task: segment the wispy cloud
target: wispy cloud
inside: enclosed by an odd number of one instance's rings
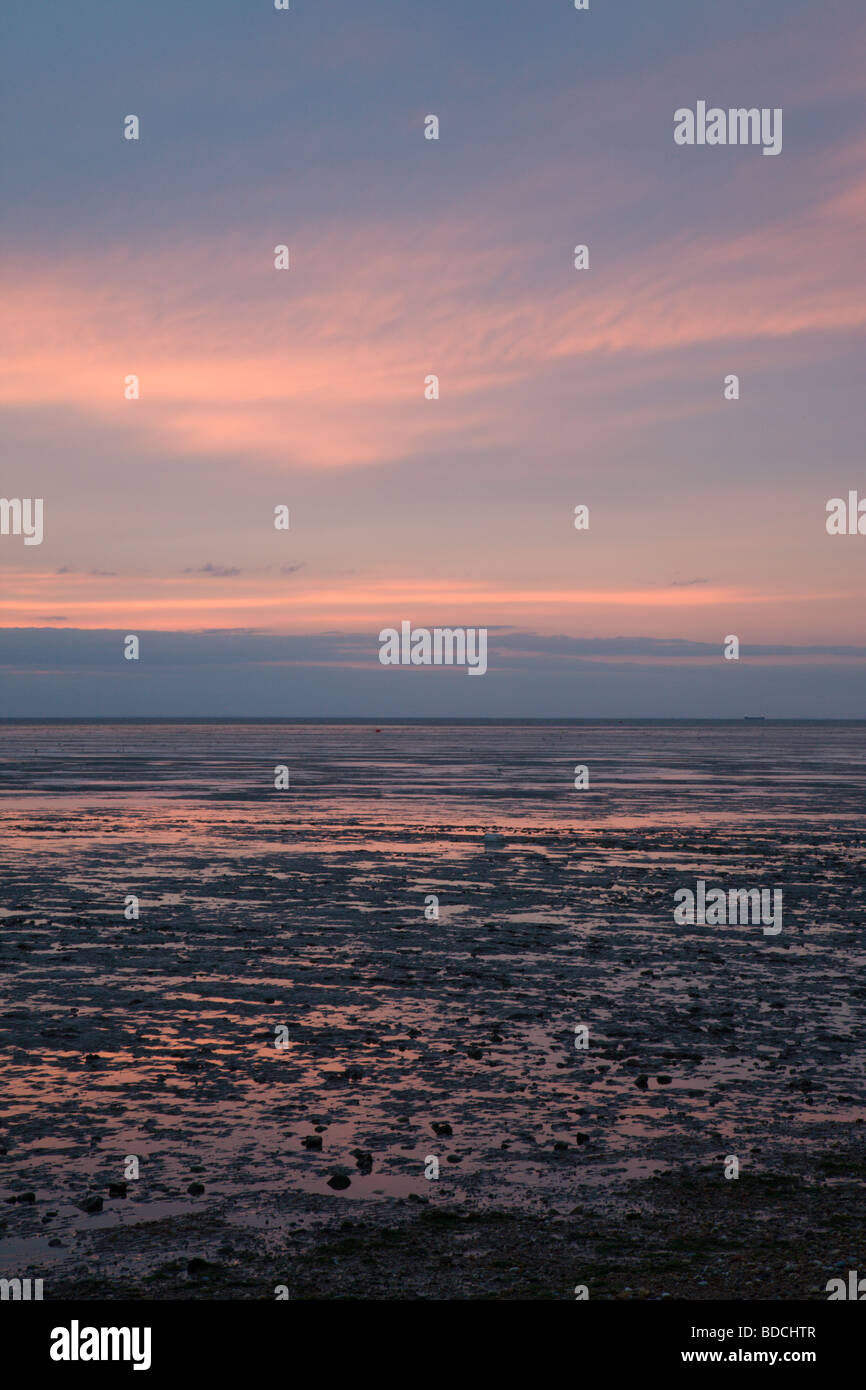
[[[236,233],[213,242],[205,259],[198,243],[142,253],[131,267],[127,253],[108,248],[97,257],[31,262],[23,255],[7,267],[4,288],[10,330],[3,365],[2,401],[15,407],[62,406],[113,428],[122,425],[171,449],[213,456],[241,451],[261,467],[323,468],[384,462],[454,436],[477,448],[520,437],[522,413],[515,387],[570,362],[598,374],[609,356],[651,357],[704,345],[747,344],[862,329],[866,322],[866,284],[860,272],[862,210],[866,196],[866,147],[855,141],[826,165],[822,156],[786,154],[797,178],[817,179],[826,197],[737,235],[670,233],[579,275],[567,266],[539,273],[531,245],[503,242],[477,250],[478,216],[462,224],[447,212],[436,223],[360,224],[348,236],[344,227],[307,227],[291,272],[273,271],[269,244],[241,244]],[[441,401],[424,401],[423,382],[430,372],[440,376]],[[123,400],[123,379],[132,372],[140,377],[141,400]],[[430,307],[429,284],[436,284],[435,309]]]
[[[242,572],[239,568],[227,566],[217,565],[210,562],[198,567],[189,567],[184,570],[184,574],[198,574],[221,578],[238,576]]]

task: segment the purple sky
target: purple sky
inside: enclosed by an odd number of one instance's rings
[[[46,9],[12,0],[4,19],[4,244],[3,497],[44,499],[43,543],[0,534],[0,715],[434,714],[857,717],[865,713],[864,536],[826,533],[828,499],[863,495],[866,154],[866,12],[859,0],[631,4],[503,3],[293,3],[286,13],[262,3],[83,3]],[[491,654],[488,675],[379,666],[377,633],[401,622],[488,628]],[[783,109],[783,151],[674,144],[674,110],[697,105]],[[123,661],[123,634],[142,634],[141,662]],[[741,639],[740,662],[722,659],[727,634]],[[140,140],[122,138],[127,115],[140,117]],[[274,247],[289,246],[290,269],[274,269]],[[273,527],[277,505],[290,507],[290,530]],[[575,245],[589,246],[589,269],[574,269]],[[423,138],[427,115],[439,116],[439,140]],[[574,529],[576,505],[589,507],[589,530]],[[739,400],[724,399],[728,374],[739,376]],[[139,400],[123,398],[128,376],[138,376]],[[439,399],[424,399],[429,375],[439,377]]]

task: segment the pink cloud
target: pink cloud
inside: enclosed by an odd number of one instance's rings
[[[563,275],[528,284],[529,249],[506,242],[479,250],[470,228],[446,214],[439,225],[361,226],[351,238],[326,229],[308,230],[294,247],[291,271],[272,270],[270,246],[241,246],[238,240],[155,251],[132,262],[124,251],[39,265],[20,258],[5,271],[7,322],[0,400],[17,407],[62,406],[104,426],[121,427],[150,447],[205,457],[243,454],[252,468],[337,468],[391,461],[454,441],[485,447],[537,436],[538,419],[523,422],[518,388],[569,362],[598,375],[612,356],[644,360],[706,344],[755,344],[862,328],[866,322],[866,283],[860,273],[862,208],[866,199],[866,151],[861,143],[840,151],[822,174],[825,197],[791,218],[733,238],[675,236],[621,262],[574,273],[563,250]],[[123,379],[134,372],[141,380],[141,400],[123,400]],[[439,375],[441,400],[424,400],[424,378]]]

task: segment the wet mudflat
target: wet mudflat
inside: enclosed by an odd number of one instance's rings
[[[2,791],[0,1261],[4,1275],[44,1277],[46,1297],[266,1297],[284,1283],[294,1297],[570,1297],[581,1282],[597,1297],[823,1298],[826,1280],[857,1264],[863,1234],[864,992],[866,729],[770,726],[466,728],[279,726],[9,726],[0,733]],[[678,926],[673,919],[674,891],[701,878],[722,888],[783,888],[783,931],[772,937],[755,924]],[[590,766],[590,789],[573,789],[574,764]],[[275,765],[291,768],[290,788],[274,790]],[[485,851],[484,832],[499,831],[503,847]],[[128,895],[139,898],[138,919],[123,917]],[[740,1177],[724,1178],[728,1158],[738,1157]],[[589,1029],[589,1048],[575,1047],[577,1027]]]

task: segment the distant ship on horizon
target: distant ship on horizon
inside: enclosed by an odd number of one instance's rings
[[[744,722],[762,722],[766,720],[766,716],[743,716]]]

